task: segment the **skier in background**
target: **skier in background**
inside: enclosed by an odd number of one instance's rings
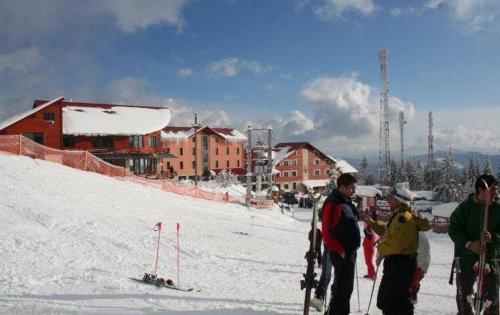
[[[376,273],[373,261],[373,258],[375,250],[375,244],[377,237],[372,229],[369,224],[365,224],[363,231],[364,232],[363,247],[364,252],[365,262],[367,266],[367,274],[363,276],[374,281],[376,277]]]
[[[411,282],[410,291],[410,297],[413,304],[417,303],[417,295],[420,289],[420,282],[424,277],[428,270],[430,262],[430,246],[429,241],[425,233],[421,231],[419,234],[419,245],[417,253],[417,268]]]
[[[458,311],[460,315],[472,314],[472,305],[467,301],[467,297],[473,294],[473,288],[477,275],[474,269],[482,252],[486,251],[487,272],[484,277],[484,298],[491,303],[484,311],[484,315],[499,315],[499,302],[498,275],[500,271],[493,261],[500,259],[500,204],[496,198],[497,180],[491,175],[484,174],[478,177],[475,182],[475,193],[469,195],[467,199],[458,205],[450,217],[449,234],[455,245],[455,256],[459,257],[461,275],[457,279],[457,294],[456,299]],[[491,202],[489,209],[488,231],[482,233],[482,221],[485,205],[488,198]],[[486,248],[481,248],[481,238],[484,238],[487,244]],[[491,197],[488,194],[485,183],[491,188]]]

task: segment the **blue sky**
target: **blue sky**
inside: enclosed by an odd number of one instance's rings
[[[497,153],[500,148],[498,121],[500,117],[500,3],[490,0],[432,0],[410,1],[346,0],[300,0],[278,1],[199,0],[143,1],[121,0],[61,1],[22,1],[0,1],[0,121],[29,108],[34,99],[51,99],[63,95],[68,100],[95,102],[168,106],[173,112],[172,126],[189,124],[196,110],[203,122],[220,127],[233,127],[243,130],[246,125],[273,127],[277,141],[310,141],[332,155],[348,157],[377,154],[380,75],[377,53],[381,48],[388,48],[391,127],[391,148],[395,155],[399,150],[398,110],[403,110],[408,118],[406,129],[407,152],[414,153],[427,151],[427,112],[433,110],[436,147]]]

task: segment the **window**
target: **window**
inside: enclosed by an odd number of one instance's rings
[[[284,189],[288,189],[289,187],[289,185],[288,184],[284,184]]]
[[[192,155],[196,155],[196,151],[194,147],[192,150]]]
[[[192,161],[192,168],[195,169],[196,168],[195,161]]]
[[[149,139],[149,147],[153,148],[157,148],[158,146],[158,140],[156,136],[150,136]]]
[[[288,162],[290,161],[286,160],[284,162],[283,160],[283,165],[286,166],[290,165],[289,164]]]
[[[319,165],[320,164],[320,160],[319,159],[315,159],[314,162],[315,165]]]
[[[297,176],[297,172],[296,171],[292,171],[291,174],[292,177],[296,177]]]
[[[55,121],[55,113],[51,112],[46,112],[48,113],[43,113],[43,117],[44,121],[56,122]]]
[[[180,169],[184,169],[184,165],[183,161],[180,161],[179,166]]]
[[[179,148],[179,155],[182,156],[183,156],[183,148]]]
[[[217,136],[215,139],[215,142],[219,143],[217,142],[219,142],[219,138]]]
[[[326,169],[325,172],[326,175],[330,175],[330,170],[328,169]]]
[[[170,169],[171,163],[169,162],[167,162],[167,169]]]
[[[166,149],[166,153],[170,153],[170,149],[168,146]]]
[[[318,169],[314,170],[314,175],[316,176],[320,175],[320,170],[316,170]]]
[[[288,177],[288,172],[284,172],[283,175],[284,177]]]
[[[63,135],[63,146],[65,147],[74,148],[75,146],[75,137],[72,135]]]
[[[297,161],[296,160],[292,160],[290,161],[292,166],[296,166],[297,165]]]
[[[130,136],[129,139],[129,146],[131,146],[135,148],[140,148],[144,147],[144,136]]]
[[[226,160],[226,167],[229,168],[230,166],[230,161],[228,160]]]
[[[237,160],[237,167],[240,167],[240,160]]]
[[[195,142],[195,137],[193,135],[192,140],[192,142]]]
[[[240,154],[240,149],[241,148],[237,147],[237,154]]]
[[[218,148],[215,148],[215,155],[218,155],[219,153],[219,152]]]
[[[157,159],[146,158],[144,159],[130,159],[130,171],[134,173],[135,174],[153,174],[157,172]]]
[[[296,183],[294,181],[293,186],[294,191],[296,188]]]
[[[35,142],[43,145],[44,143],[44,134],[42,133],[23,133],[23,136]]]
[[[216,161],[216,168],[219,168],[219,161]]]
[[[114,148],[114,138],[109,136],[94,136],[96,137],[91,137],[91,141],[93,146],[93,148]]]
[[[280,177],[280,173],[276,173],[276,178],[279,178]]]
[[[226,148],[226,154],[229,155],[230,149],[228,148]]]

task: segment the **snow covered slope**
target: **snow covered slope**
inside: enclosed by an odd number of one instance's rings
[[[277,210],[250,210],[238,205],[211,202],[184,197],[39,160],[0,153],[0,314],[7,314],[222,314],[301,314],[304,291],[299,290],[299,282],[305,269],[304,253],[308,246],[307,238],[309,210],[297,211],[298,221],[282,215]],[[441,235],[430,235],[433,254],[430,274],[423,283],[416,314],[454,314],[454,288],[447,284],[452,247],[448,237]],[[193,287],[202,292],[183,292],[149,286],[129,281],[127,277],[140,277],[154,268],[154,254],[157,233],[151,230],[159,219],[163,222],[158,273],[177,282],[175,224],[180,222],[180,282],[182,286]],[[359,277],[361,313],[366,311],[372,282]],[[361,276],[366,270],[360,250],[357,270]],[[353,313],[358,310],[355,292],[351,302]],[[370,314],[381,314],[373,305]]]

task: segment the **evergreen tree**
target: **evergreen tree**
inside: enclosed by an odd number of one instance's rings
[[[400,177],[400,171],[398,167],[396,162],[393,160],[391,160],[390,165],[390,183],[391,187],[394,187]]]
[[[376,180],[374,176],[375,175],[369,174],[366,176],[365,185],[372,185],[376,184]]]
[[[487,155],[486,157],[485,166],[483,170],[483,174],[493,175],[494,173],[491,159],[490,155]]]
[[[405,171],[407,179],[409,183],[409,186],[411,190],[421,190],[423,185],[422,184],[421,178],[418,173],[416,167],[414,166],[414,162],[410,161],[407,161],[405,165]]]
[[[363,158],[361,164],[360,163],[359,182],[362,184],[366,184],[366,180],[368,163],[366,156],[363,156]]]
[[[474,162],[474,177],[473,177],[474,179],[480,176],[481,174],[481,165],[480,161],[476,158]]]
[[[463,188],[459,181],[458,170],[455,163],[451,152],[451,148],[449,148],[443,160],[441,168],[441,175],[439,178],[439,182],[434,191],[435,192],[434,196],[437,200],[445,202],[461,201],[463,198]]]

